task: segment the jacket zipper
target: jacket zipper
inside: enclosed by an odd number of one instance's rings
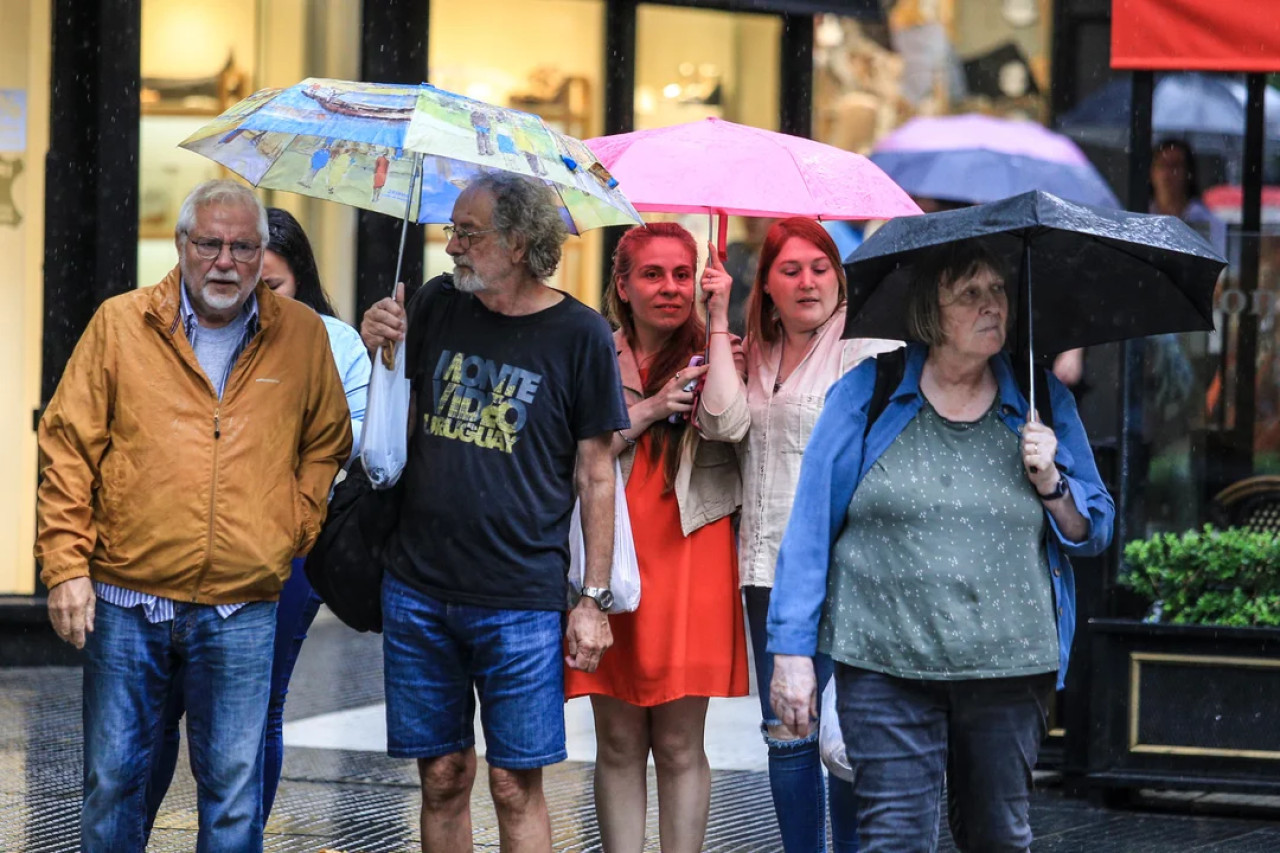
[[[215,440],[213,447],[213,454],[207,531],[206,560],[197,578],[196,586],[191,599],[194,604],[198,598],[198,592],[202,585],[204,579],[211,567],[214,536],[216,485],[218,473],[218,451],[220,435],[220,405],[215,407],[213,418],[213,436]]]

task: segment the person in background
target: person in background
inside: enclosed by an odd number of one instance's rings
[[[1032,776],[1056,682],[1062,686],[1075,624],[1074,585],[1068,555],[1097,555],[1109,545],[1115,508],[1101,481],[1071,393],[1055,378],[1048,376],[1054,429],[1030,417],[1005,345],[1010,315],[1004,267],[980,240],[970,240],[939,249],[913,268],[907,310],[911,336],[901,380],[870,425],[868,410],[876,386],[877,364],[870,360],[835,382],[805,450],[796,497],[779,553],[776,582],[768,617],[768,651],[774,655],[772,703],[782,723],[799,734],[809,732],[818,689],[813,652],[827,652],[836,662],[837,710],[852,772],[862,853],[936,850],[944,778],[952,836],[961,851],[1025,851],[1030,849],[1029,800]]]
[[[796,493],[801,455],[821,411],[830,385],[868,356],[900,346],[899,342],[841,339],[845,321],[846,282],[840,257],[830,236],[816,221],[791,217],[774,223],[765,236],[748,304],[745,384],[733,367],[724,297],[731,279],[715,262],[703,273],[702,288],[709,295],[710,366],[699,418],[709,439],[738,442],[744,490],[739,535],[740,579],[751,637],[775,809],[786,853],[811,853],[826,850],[826,797],[816,729],[799,734],[784,727],[767,702],[773,661],[766,651],[766,624],[778,548]],[[833,841],[836,851],[856,851],[852,793],[849,784],[832,777],[829,787]],[[831,660],[819,654],[813,664],[822,685],[831,675]]]
[[[1153,149],[1150,173],[1151,203],[1149,212],[1177,217],[1198,230],[1220,254],[1227,254],[1227,231],[1225,222],[1210,212],[1201,199],[1196,162],[1191,146],[1184,139],[1168,138],[1159,142]]]
[[[155,287],[132,290],[103,303],[88,325],[39,424],[41,479],[38,493],[36,554],[49,595],[50,616],[60,637],[84,649],[84,774],[81,847],[87,853],[141,851],[146,846],[148,781],[171,695],[182,694],[187,711],[192,770],[199,788],[197,849],[251,853],[263,850],[262,764],[277,604],[293,556],[310,550],[325,516],[327,494],[352,445],[349,416],[323,324],[313,311],[273,294],[259,279],[268,232],[267,214],[251,190],[231,180],[214,180],[195,187],[182,204],[174,233],[179,265]]]
[[[661,848],[669,853],[701,851],[709,814],[711,777],[703,743],[708,697],[744,696],[749,688],[743,620],[737,594],[737,574],[731,519],[740,502],[741,487],[732,446],[703,439],[689,416],[695,396],[689,385],[699,381],[708,367],[686,365],[705,345],[705,328],[695,307],[696,240],[676,223],[654,223],[626,231],[615,251],[611,281],[605,297],[606,315],[617,328],[614,337],[631,426],[619,432],[612,445],[622,464],[643,595],[636,612],[613,615],[614,650],[594,673],[566,670],[566,697],[590,695],[596,726],[595,804],[604,847],[612,853],[640,853],[645,844],[647,759],[652,752],[656,770]],[[732,370],[734,353],[723,353]]]
[[[337,317],[322,286],[310,242],[303,228],[289,212],[279,208],[267,208],[269,239],[263,258],[261,279],[274,294],[303,303],[316,312],[324,323],[334,361],[343,384],[353,436],[352,451],[346,463],[357,457],[371,371],[370,361],[358,331]],[[269,818],[280,779],[283,756],[283,711],[288,685],[303,642],[322,602],[312,589],[304,571],[305,557],[294,557],[290,576],[282,589],[276,612],[276,625],[263,764],[263,823]],[[169,701],[162,741],[157,747],[147,791],[148,834],[170,785],[177,761],[180,741],[179,723],[185,708],[182,692],[175,692]]]
[[[743,240],[730,242],[725,249],[724,269],[732,277],[733,285],[729,298],[728,315],[728,328],[734,335],[743,336],[746,330],[746,309],[753,282],[756,278],[762,244],[773,219],[760,217],[743,217],[745,232]]]

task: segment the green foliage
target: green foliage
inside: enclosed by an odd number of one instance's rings
[[[1128,543],[1123,552],[1128,571],[1121,582],[1156,604],[1160,621],[1181,624],[1213,624],[1240,627],[1280,625],[1280,538],[1273,532],[1256,532],[1235,528],[1220,531],[1207,524],[1203,530],[1178,534],[1161,534]]]

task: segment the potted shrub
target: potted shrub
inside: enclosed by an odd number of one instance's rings
[[[1280,540],[1275,533],[1210,527],[1182,534],[1160,534],[1128,544],[1123,551],[1128,572],[1120,582],[1151,604],[1144,620],[1090,620],[1093,724],[1089,746],[1089,781],[1122,794],[1135,788],[1181,788],[1280,793],[1280,551]]]

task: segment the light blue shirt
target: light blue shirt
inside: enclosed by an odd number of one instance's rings
[[[329,336],[332,354],[343,385],[350,414],[353,441],[351,455],[348,464],[359,455],[363,420],[367,403],[367,397],[372,368],[370,357],[358,332],[351,326],[337,317],[321,315]]]
[[[825,601],[832,548],[841,531],[853,494],[869,469],[918,414],[925,401],[918,387],[928,348],[915,343],[908,346],[903,379],[868,433],[866,426],[869,404],[874,391],[877,365],[869,358],[832,385],[803,457],[796,496],[780,549],[768,617],[768,653],[813,656],[818,646],[819,621]],[[1115,507],[1101,480],[1072,395],[1055,377],[1048,377],[1055,431],[1059,443],[1055,461],[1069,487],[1069,497],[1089,523],[1089,535],[1079,543],[1065,539],[1052,516],[1046,513],[1049,533],[1046,538],[1056,609],[1059,644],[1059,687],[1065,678],[1076,619],[1074,578],[1068,555],[1092,556],[1103,552],[1111,542]],[[1029,407],[1019,388],[1009,356],[1002,353],[989,360],[998,384],[999,419],[1016,435]]]

